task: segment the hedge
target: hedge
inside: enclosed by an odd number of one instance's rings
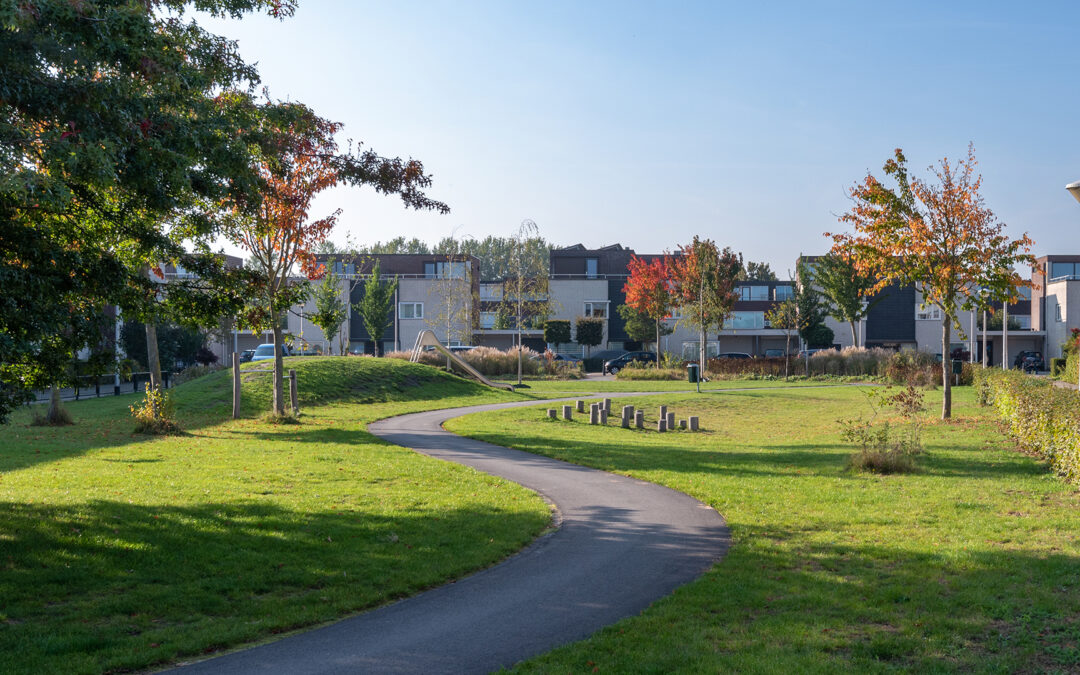
[[[1071,483],[1080,483],[1080,400],[1076,391],[1054,386],[1051,382],[1018,371],[980,368],[976,373],[976,385],[980,403],[993,406],[1006,424],[1012,437],[1026,450],[1046,459],[1054,471]]]

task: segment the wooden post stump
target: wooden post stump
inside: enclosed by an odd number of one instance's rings
[[[687,428],[687,420],[683,419],[684,420],[679,420],[679,429],[682,430],[686,430]]]
[[[240,398],[241,390],[239,360],[240,355],[239,352],[233,352],[232,357],[232,368],[233,372],[232,376],[233,384],[232,415],[233,420],[239,418],[240,414]],[[137,385],[134,390],[138,392]]]
[[[298,389],[296,375],[294,368],[289,370],[290,386],[290,395],[292,411],[294,416],[298,416],[299,412],[298,399]]]
[[[661,405],[659,411],[659,418],[661,419],[665,419],[666,421],[667,411],[667,406],[665,405]]]
[[[590,406],[590,424],[594,425],[598,424],[599,420],[599,404],[593,402]]]
[[[657,432],[664,432],[667,430],[666,419],[662,418],[657,421]]]
[[[584,404],[584,400],[577,400],[576,403],[577,408],[577,412],[581,413],[585,413]]]
[[[557,419],[557,410],[555,409],[548,409],[547,412],[547,416],[548,418],[553,420]]]
[[[621,424],[622,428],[630,428],[630,423],[634,413],[633,406],[623,406],[622,410],[621,419]]]
[[[611,413],[611,398],[603,398],[603,407],[607,414]]]
[[[666,425],[669,430],[674,430],[675,426],[675,412],[668,412],[666,416]]]
[[[689,416],[689,425],[690,431],[699,431],[699,418],[696,416]]]
[[[608,411],[601,406],[599,410],[600,422],[601,425],[607,425]]]
[[[564,420],[568,421],[572,421],[572,406],[568,405],[562,405],[562,416]]]
[[[635,426],[638,429],[644,429],[644,416],[643,412],[639,410],[640,411],[636,411],[634,416]]]

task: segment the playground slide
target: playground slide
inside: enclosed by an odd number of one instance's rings
[[[411,359],[412,362],[417,362],[423,348],[428,346],[432,347],[449,358],[454,363],[481,383],[490,387],[504,389],[512,392],[515,388],[510,384],[492,382],[469,364],[443,345],[430,330],[423,330],[417,337]]]

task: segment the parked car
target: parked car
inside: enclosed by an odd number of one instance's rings
[[[640,351],[626,353],[613,359],[609,360],[604,363],[604,371],[605,373],[614,375],[631,363],[656,363],[656,354],[652,352]]]
[[[806,358],[807,356],[811,356],[819,352],[826,351],[831,348],[814,348],[808,349],[800,350],[798,354],[798,358]]]
[[[251,361],[258,361],[272,359],[274,358],[274,345],[271,343],[265,343],[258,346],[254,351]],[[285,345],[281,345],[281,352],[282,356],[290,356],[290,349]]]
[[[248,349],[241,352],[239,359],[239,363],[245,363],[251,361],[256,351],[252,349]]]
[[[725,353],[720,353],[714,358],[721,359],[750,359],[754,358],[749,354],[747,353],[737,352],[723,352]]]
[[[582,358],[576,356],[563,354],[556,354],[551,358],[555,361],[563,361],[574,364],[579,364],[582,362]]]
[[[764,353],[764,358],[784,358],[786,353],[784,349],[766,349]]]
[[[476,348],[472,345],[456,345],[448,347],[449,351],[456,353],[466,352]]]
[[[1020,351],[1014,361],[1014,367],[1019,368],[1027,372],[1032,372],[1046,370],[1045,363],[1041,352],[1037,351]]]

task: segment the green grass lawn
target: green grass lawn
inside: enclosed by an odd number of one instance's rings
[[[78,424],[63,428],[28,427],[25,409],[0,434],[0,673],[97,673],[136,669],[203,654],[337,618],[437,584],[498,561],[528,542],[550,522],[550,511],[540,498],[520,486],[381,442],[364,431],[366,422],[405,412],[522,398],[401,361],[340,358],[286,360],[286,366],[298,369],[303,424],[272,426],[256,419],[269,405],[269,376],[245,375],[245,420],[228,420],[231,396],[228,373],[217,373],[173,389],[185,435],[157,438],[135,435],[127,408],[134,396],[85,401],[68,406]]]
[[[955,389],[953,422],[931,422],[925,432],[927,453],[919,458],[917,474],[885,476],[846,473],[845,462],[852,449],[840,441],[836,420],[867,410],[862,390],[838,387],[731,392],[703,397],[677,394],[612,401],[642,407],[654,424],[659,403],[701,416],[705,433],[639,431],[546,420],[537,407],[470,416],[447,424],[452,430],[489,441],[670,486],[712,505],[726,517],[734,536],[731,551],[709,573],[636,616],[520,666],[524,672],[1071,672],[1080,672],[1080,494],[1048,473],[1042,464],[1015,451],[987,410],[974,407],[970,388]],[[940,408],[940,391],[927,395],[928,419]]]

